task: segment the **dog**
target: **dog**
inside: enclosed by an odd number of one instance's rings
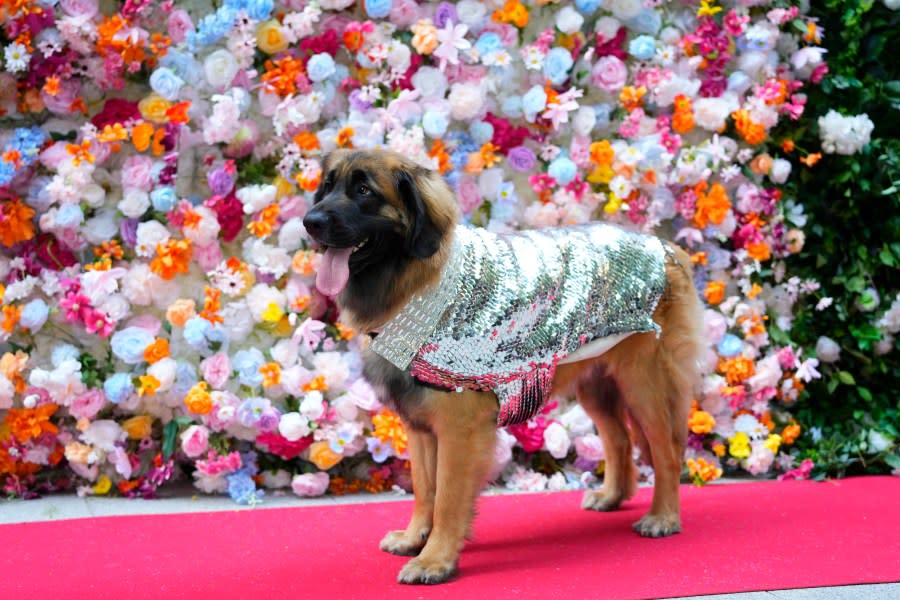
[[[404,369],[373,349],[407,305],[440,288],[454,254],[453,243],[462,229],[456,195],[440,175],[392,151],[339,149],[323,158],[323,178],[303,223],[310,237],[325,248],[316,286],[338,304],[343,322],[375,338],[363,352],[363,373],[383,403],[399,414],[408,433],[414,506],[407,528],[388,532],[379,545],[383,551],[412,557],[397,575],[400,583],[441,583],[453,575],[472,522],[476,500],[492,467],[497,424],[502,409],[498,394],[488,386],[472,384],[449,389],[421,365]],[[597,427],[607,457],[602,488],[585,492],[582,508],[599,511],[612,511],[635,493],[637,472],[631,456],[634,442],[656,472],[651,509],[632,526],[641,536],[662,537],[681,530],[679,488],[691,396],[700,374],[702,308],[691,275],[691,259],[679,247],[659,241],[666,253],[660,270],[663,289],[649,310],[656,332],[648,330],[620,336],[617,343],[600,355],[588,354],[583,359],[553,362],[547,393],[574,395]]]

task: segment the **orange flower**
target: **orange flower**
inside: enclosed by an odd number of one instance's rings
[[[340,129],[336,137],[336,143],[338,147],[351,149],[354,147],[352,141],[353,136],[355,132],[352,126],[346,126]]]
[[[10,247],[21,242],[34,238],[34,229],[32,219],[35,215],[35,210],[16,198],[4,203],[0,212],[0,241],[5,247]]]
[[[190,118],[187,112],[191,106],[191,101],[183,101],[178,103],[177,103],[167,109],[165,113],[169,123],[182,124],[189,123]]]
[[[93,249],[94,255],[99,258],[109,258],[118,260],[122,259],[124,255],[124,251],[117,240],[111,240],[109,241],[105,241]]]
[[[726,452],[726,448],[724,444],[720,443],[717,443],[712,446],[712,450],[715,455],[720,458],[724,456]]]
[[[722,469],[700,457],[696,459],[689,459],[686,461],[689,471],[689,475],[696,485],[702,485],[708,482],[720,478],[723,472]]]
[[[46,433],[57,434],[58,428],[49,420],[58,410],[58,405],[51,403],[47,403],[34,408],[9,408],[3,422],[9,427],[9,431],[19,442],[23,444]]]
[[[672,120],[672,129],[678,133],[685,134],[691,131],[695,125],[691,100],[687,96],[681,95],[676,96],[674,104],[675,108]]]
[[[153,364],[164,358],[169,357],[169,343],[167,339],[163,338],[156,338],[152,343],[148,345],[144,352],[144,359],[148,364]]]
[[[387,409],[384,409],[372,417],[374,429],[373,436],[384,442],[390,442],[398,456],[406,452],[408,445],[408,436],[398,415]]]
[[[292,260],[292,270],[296,273],[305,276],[310,276],[315,273],[315,265],[317,254],[311,251],[305,250],[301,250],[296,252]]]
[[[603,140],[601,141],[592,143],[589,148],[590,158],[591,161],[598,166],[602,166],[611,167],[615,156],[615,152],[608,140]]]
[[[623,107],[629,112],[643,105],[643,98],[647,92],[647,87],[641,86],[636,88],[633,86],[625,86],[620,93],[619,99]]]
[[[767,134],[764,126],[753,121],[746,109],[741,109],[731,114],[735,122],[735,126],[737,130],[747,143],[753,145],[760,144],[765,141]]]
[[[143,375],[139,377],[138,395],[142,397],[145,396],[151,396],[155,394],[161,383],[158,379],[151,375]]]
[[[302,386],[302,389],[307,392],[312,391],[327,391],[328,386],[323,375],[317,375],[313,380]]]
[[[752,172],[758,175],[765,175],[769,173],[773,162],[772,157],[767,153],[765,152],[758,155],[751,160],[749,165]]]
[[[706,265],[708,262],[708,254],[704,251],[699,251],[692,254],[691,259],[692,264]]]
[[[122,423],[122,427],[130,439],[140,440],[150,437],[152,430],[153,417],[149,415],[138,415],[128,419]]]
[[[708,194],[705,191],[705,182],[697,186],[697,190],[698,196],[696,204],[696,211],[694,217],[694,222],[696,226],[702,229],[709,224],[719,224],[723,222],[731,208],[731,204],[724,187],[718,182],[713,185]]]
[[[763,262],[771,258],[771,253],[768,244],[764,241],[759,241],[757,242],[751,242],[746,245],[746,249],[750,257],[761,262]]]
[[[204,307],[200,314],[201,317],[213,324],[225,322],[218,312],[221,308],[221,290],[206,286],[204,290]]]
[[[691,415],[688,422],[689,428],[694,434],[709,434],[715,426],[716,422],[710,413],[702,410],[695,410]]]
[[[151,270],[165,280],[171,280],[179,273],[188,273],[189,267],[193,252],[192,243],[187,239],[182,240],[170,240],[162,244],[157,244],[157,257],[151,261]]]
[[[712,305],[716,305],[720,303],[724,300],[725,288],[725,282],[718,280],[708,282],[704,291],[704,296],[708,304]]]
[[[196,315],[194,300],[186,299],[179,299],[169,306],[166,313],[166,319],[174,326],[179,327],[183,327],[188,320]]]
[[[479,151],[481,157],[481,161],[485,168],[490,168],[499,162],[500,158],[495,152],[500,149],[489,141],[488,143],[483,144]]]
[[[143,152],[149,148],[153,137],[154,131],[153,125],[147,122],[142,122],[133,126],[131,132],[132,142],[136,150]]]
[[[210,413],[212,409],[212,399],[210,394],[207,389],[208,387],[206,382],[202,381],[194,385],[189,391],[184,399],[184,403],[188,410],[192,413],[201,415]]]
[[[339,322],[335,322],[335,326],[342,340],[349,340],[353,338],[356,334],[354,329]]]
[[[530,17],[528,10],[519,0],[507,0],[501,9],[494,11],[492,18],[495,22],[512,24],[521,29],[526,27],[529,21]]]
[[[261,211],[257,220],[251,221],[246,228],[257,237],[263,238],[271,234],[277,224],[278,217],[280,213],[280,207],[276,202],[269,205]]]
[[[320,145],[317,136],[313,133],[309,131],[303,131],[294,136],[293,141],[303,152],[308,154],[316,150],[320,149]]]
[[[281,368],[278,362],[271,362],[260,366],[259,371],[263,376],[263,387],[267,388],[274,385],[278,385],[281,380]]]
[[[286,97],[297,92],[296,82],[299,75],[304,73],[304,68],[302,60],[289,55],[287,55],[275,60],[267,60],[264,65],[266,70],[262,75],[262,79],[266,84],[267,90],[282,97]]]
[[[450,156],[443,142],[439,139],[435,139],[428,153],[429,157],[438,159],[438,169],[441,174],[445,174],[452,169],[452,165]]]
[[[787,139],[782,142],[781,147],[784,152],[788,153],[792,152],[795,148],[795,144],[793,140]]]
[[[792,422],[784,428],[781,434],[782,442],[787,445],[793,444],[799,436],[801,432],[801,427],[797,422]]]
[[[718,367],[718,371],[725,375],[727,382],[729,386],[734,386],[744,381],[754,375],[755,371],[755,364],[752,359],[741,356],[720,360]]]
[[[811,168],[818,163],[822,156],[822,153],[814,153],[798,159],[801,163]]]
[[[337,464],[342,460],[343,456],[332,451],[327,441],[322,440],[313,443],[309,448],[309,460],[318,468],[323,471],[331,468]]]
[[[5,305],[2,310],[2,329],[8,333],[12,333],[20,319],[22,308],[21,306],[11,305]]]

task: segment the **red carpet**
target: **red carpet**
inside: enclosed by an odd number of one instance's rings
[[[682,488],[684,533],[665,539],[641,539],[629,527],[648,507],[651,491],[645,488],[619,512],[603,514],[579,510],[580,492],[481,498],[474,539],[460,561],[461,577],[436,587],[402,586],[393,581],[405,558],[381,553],[376,546],[386,529],[404,526],[411,504],[403,502],[250,511],[85,519],[0,526],[0,598],[267,598],[585,598],[643,598],[848,584],[900,581],[900,478],[870,477],[828,482],[774,482]]]

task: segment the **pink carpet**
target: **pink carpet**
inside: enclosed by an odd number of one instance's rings
[[[97,518],[0,526],[0,598],[165,598],[392,598],[646,598],[818,586],[900,581],[900,478],[867,477],[828,482],[769,482],[682,488],[684,533],[665,539],[641,539],[629,527],[648,507],[652,490],[644,489],[619,512],[602,514],[579,510],[580,492],[487,497],[480,500],[474,541],[467,545],[460,563],[460,576],[445,585],[430,587],[396,585],[394,577],[406,559],[379,552],[377,545],[385,530],[405,525],[411,502],[396,502],[288,509]]]

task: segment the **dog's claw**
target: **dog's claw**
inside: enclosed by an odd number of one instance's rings
[[[669,536],[680,532],[681,528],[680,517],[676,514],[669,514],[659,515],[647,514],[632,525],[633,529],[642,536],[655,538]]]
[[[380,543],[380,550],[396,555],[403,556],[415,556],[420,552],[425,543],[426,539],[422,539],[418,541],[410,541],[404,530],[395,530],[387,533]]]
[[[456,566],[454,562],[450,561],[428,560],[420,556],[409,561],[401,570],[398,575],[397,581],[400,583],[411,584],[436,584],[444,582],[454,575],[456,571]]]
[[[603,512],[615,510],[619,507],[622,501],[621,495],[612,494],[601,489],[602,490],[589,490],[584,494],[581,507],[586,510],[603,511]]]

